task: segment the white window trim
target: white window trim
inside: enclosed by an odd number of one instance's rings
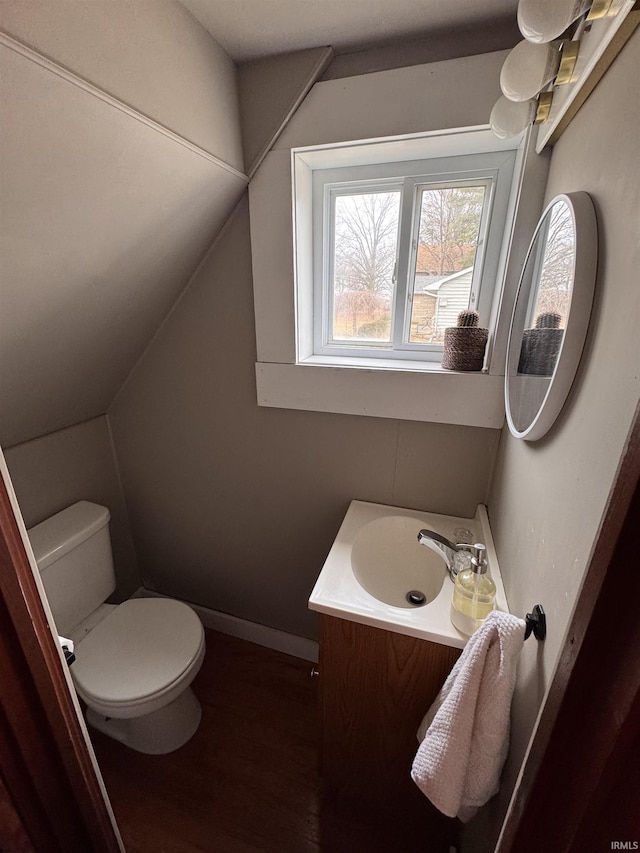
[[[297,362],[303,363],[318,356],[418,361],[425,370],[442,359],[442,345],[425,345],[403,342],[410,317],[410,308],[394,318],[391,347],[362,344],[342,345],[327,341],[329,316],[328,288],[331,277],[331,229],[333,196],[353,190],[375,188],[404,191],[401,216],[405,222],[398,250],[397,282],[398,290],[394,306],[406,304],[416,256],[416,233],[419,222],[413,216],[420,188],[424,186],[445,186],[449,183],[487,185],[488,191],[480,228],[479,250],[474,268],[473,290],[476,295],[473,306],[480,313],[480,326],[489,326],[493,301],[497,297],[495,283],[500,281],[500,266],[504,253],[505,236],[518,149],[430,158],[418,161],[376,164],[332,169],[312,169],[313,213],[313,279],[299,272],[295,279],[297,288],[312,288],[312,312],[300,311],[297,317]],[[304,156],[304,151],[293,151],[295,175],[297,157]],[[306,260],[298,255],[296,262],[306,269]],[[429,155],[430,139],[424,141],[425,155]],[[309,306],[309,299],[303,298],[300,304]],[[406,228],[406,221],[413,219],[411,225]],[[296,197],[294,216],[299,201]],[[309,352],[309,339],[314,342]]]
[[[363,352],[355,348],[318,345],[318,288],[314,288],[314,280],[326,277],[326,252],[318,253],[317,248],[326,229],[324,187],[341,181],[388,179],[425,176],[425,169],[441,179],[453,172],[455,179],[490,176],[494,181],[493,210],[500,207],[500,213],[492,223],[492,239],[485,248],[483,263],[485,276],[494,278],[497,283],[491,293],[484,287],[484,301],[480,305],[482,320],[491,328],[496,317],[508,255],[510,232],[508,222],[514,218],[525,152],[525,137],[500,141],[488,130],[466,129],[455,133],[436,132],[386,140],[292,149],[292,164],[296,309],[296,361],[297,365],[341,364],[345,358],[370,359],[369,369],[375,369],[378,361],[417,361],[423,371],[440,369],[441,348],[419,351],[414,347],[407,347],[403,353]],[[400,246],[398,280],[407,279],[412,253],[408,245]],[[405,203],[414,203],[405,196]]]
[[[256,368],[258,405],[269,407],[451,424],[500,429],[504,423],[504,376],[455,372],[436,367],[428,373],[414,368],[403,368],[398,365],[351,367],[317,364],[303,365],[258,362]]]
[[[262,406],[499,428],[504,424],[503,379],[510,316],[522,261],[542,207],[549,157],[536,155],[527,135],[518,144],[519,191],[510,198],[510,207],[517,212],[501,301],[492,307],[492,326],[496,332],[489,344],[488,371],[482,374],[445,371],[435,363],[430,371],[417,371],[411,362],[388,363],[380,359],[373,370],[368,362],[337,369],[327,357],[297,362],[295,326],[296,313],[310,309],[294,286],[294,277],[313,274],[311,250],[297,255],[307,262],[293,263],[298,248],[312,248],[311,212],[304,218],[299,203],[294,225],[292,187],[310,202],[312,169],[335,165],[336,153],[345,164],[365,164],[382,144],[390,161],[388,142],[395,142],[395,161],[410,158],[412,141],[429,135],[435,148],[448,153],[452,130],[334,145],[305,148],[305,161],[292,165],[291,149],[272,150],[250,184],[251,240],[254,268],[254,292],[257,352],[256,375],[258,404]],[[478,150],[478,133],[482,133],[488,147],[496,149],[496,140],[485,125],[456,132],[462,138],[475,134],[474,150]],[[353,151],[361,149],[360,163],[353,163]],[[526,170],[526,187],[521,181]]]

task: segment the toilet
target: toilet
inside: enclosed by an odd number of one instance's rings
[[[109,532],[110,514],[108,508],[82,500],[28,530],[29,536],[58,633],[74,641],[76,659],[70,668],[77,693],[87,706],[87,722],[93,727],[137,751],[149,754],[164,754],[179,748],[193,736],[201,720],[201,707],[190,686],[201,666],[205,651],[204,630],[196,613],[183,602],[162,598],[135,598],[118,605],[104,603],[116,586]]]

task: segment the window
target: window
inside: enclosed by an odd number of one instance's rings
[[[548,160],[534,156],[529,132],[516,139],[499,140],[484,126],[333,143],[292,148],[285,145],[270,153],[249,186],[257,353],[256,368],[257,401],[260,406],[496,428],[504,422],[504,364],[510,317],[522,259],[539,216]],[[389,295],[389,305],[373,305],[380,314],[365,318],[347,316],[357,299],[373,301],[369,296],[353,296],[355,265],[348,257],[348,242],[325,252],[325,243],[336,242],[336,204],[339,217],[346,221],[354,206],[368,204],[386,226],[380,240],[388,261],[377,281]],[[468,301],[480,313],[480,322],[491,330],[484,372],[457,372],[441,368],[439,330],[449,325],[469,287]],[[446,255],[412,247],[411,240],[428,245],[432,240],[420,215],[423,209],[456,193],[458,206],[466,204],[471,224],[463,237],[451,241]],[[305,119],[303,130],[295,139],[312,140],[325,115],[326,104],[322,100]],[[371,100],[376,100],[378,81],[371,81]],[[411,228],[403,227],[408,207],[411,212]],[[401,345],[394,352],[394,331]],[[387,263],[395,251],[394,268]],[[340,243],[343,225],[337,226]]]
[[[365,356],[374,357],[399,357],[424,360],[441,358],[445,327],[455,325],[459,311],[478,306],[487,231],[494,193],[495,176],[480,178],[459,178],[436,182],[428,176],[406,177],[402,183],[324,184],[323,215],[325,226],[313,248],[322,254],[322,281],[316,281],[315,353]]]
[[[461,309],[478,310],[481,325],[489,327],[509,235],[509,210],[515,174],[516,153],[514,149],[441,156],[448,148],[441,135],[434,147],[433,139],[411,140],[404,161],[397,143],[377,143],[373,162],[361,163],[363,145],[354,146],[355,162],[331,168],[331,150],[326,148],[318,159],[318,149],[294,151],[294,175],[297,156],[307,169],[311,163],[311,230],[306,238],[298,232],[296,247],[298,316],[297,363],[384,366],[389,360],[412,365],[412,369],[434,369],[442,358],[444,329],[455,325]],[[333,153],[337,165],[349,160],[342,146]],[[305,274],[305,250],[313,256]],[[384,163],[385,147],[392,159]]]

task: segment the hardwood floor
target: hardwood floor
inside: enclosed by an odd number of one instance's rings
[[[401,820],[393,827],[379,823],[375,815],[357,816],[346,810],[342,811],[323,799],[318,767],[318,738],[317,679],[310,678],[310,663],[212,631],[207,631],[207,656],[192,687],[202,703],[203,719],[197,734],[184,747],[166,756],[150,756],[137,753],[92,730],[90,734],[128,853],[322,853],[428,853],[433,849],[425,838],[405,837]]]

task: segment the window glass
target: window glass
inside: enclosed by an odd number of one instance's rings
[[[458,186],[424,187],[419,190],[418,236],[415,257],[408,342],[418,344],[442,344],[446,327],[455,326],[459,312],[470,307],[475,266],[480,242],[482,218],[486,195],[486,186]]]
[[[297,358],[304,362],[315,357],[363,365],[364,359],[430,363],[441,362],[445,329],[456,325],[460,311],[470,308],[478,312],[480,326],[489,327],[496,286],[509,233],[507,219],[516,156],[515,151],[484,151],[480,153],[341,166],[344,150],[340,149],[335,168],[326,152],[306,154],[298,161],[301,203],[311,202],[311,214],[296,208],[296,280]],[[310,169],[306,157],[317,157],[322,166]],[[409,144],[421,150],[422,140],[412,140]]]
[[[330,290],[332,325],[331,339],[336,342],[348,342],[352,345],[391,342],[392,317],[395,294],[395,278],[401,191],[372,192],[334,195],[333,240],[333,272]]]

